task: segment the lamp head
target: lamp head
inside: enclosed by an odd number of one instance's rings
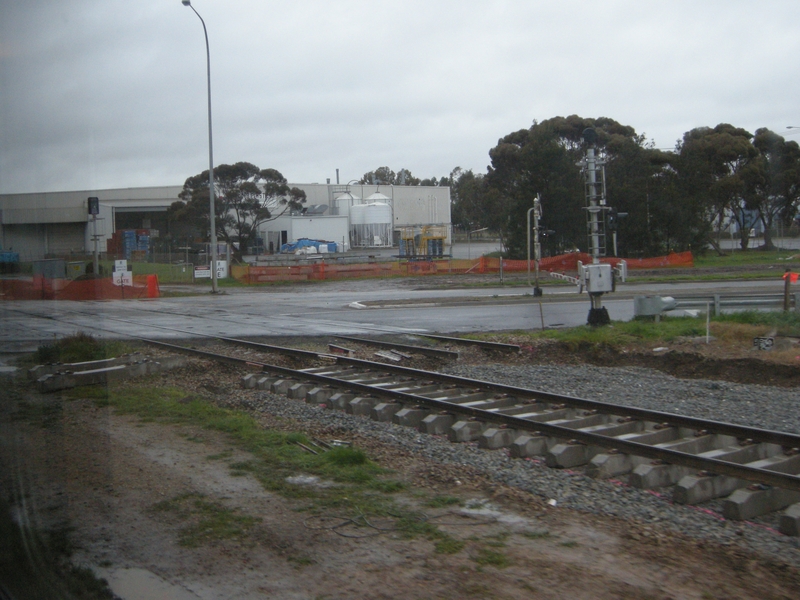
[[[191,4],[190,0],[182,0],[182,4],[185,6],[190,6]]]

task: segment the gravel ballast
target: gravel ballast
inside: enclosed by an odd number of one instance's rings
[[[252,392],[239,395],[242,408],[300,421],[313,420],[317,427],[335,428],[339,435],[363,436],[444,465],[460,465],[483,473],[497,483],[527,491],[558,507],[633,520],[645,536],[678,533],[697,540],[707,540],[748,550],[800,567],[800,544],[798,539],[782,535],[776,530],[779,513],[751,522],[730,521],[722,518],[717,501],[698,507],[671,504],[669,489],[661,493],[633,488],[621,482],[595,480],[578,471],[549,469],[542,459],[511,459],[505,450],[488,451],[477,448],[477,443],[453,444],[440,437],[422,434],[413,429],[378,422],[265,392]],[[607,368],[588,366],[561,366],[457,365],[444,370],[449,374],[649,409],[796,433],[800,432],[800,393],[792,389],[702,380],[682,380],[652,370],[640,368]]]

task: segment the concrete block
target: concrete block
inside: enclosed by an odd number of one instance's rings
[[[272,377],[268,376],[258,377],[256,384],[256,389],[269,391],[273,382],[277,381],[278,378],[273,376]]]
[[[73,372],[92,371],[120,365],[126,365],[141,362],[146,358],[141,354],[137,352],[117,357],[93,361],[87,361],[75,363],[64,363],[45,365],[38,365],[30,369],[28,373],[30,379],[37,380],[45,375],[50,374]]]
[[[686,467],[651,462],[638,465],[630,475],[629,483],[634,487],[642,489],[651,489],[673,485],[683,477],[690,474],[694,471]]]
[[[507,447],[511,445],[518,435],[516,431],[511,429],[496,427],[488,427],[481,435],[478,440],[478,444],[480,448],[489,449],[497,449]]]
[[[594,456],[587,467],[587,475],[599,479],[611,478],[631,472],[635,468],[636,464],[631,455],[620,453],[601,453]]]
[[[546,453],[545,458],[547,466],[554,468],[569,468],[586,464],[597,454],[602,450],[596,447],[579,444],[560,443],[554,446],[551,450]]]
[[[788,507],[784,513],[780,518],[779,525],[779,529],[782,534],[795,537],[800,536],[800,503],[795,503]]]
[[[36,381],[44,376],[55,372],[55,365],[36,365],[28,370],[27,374],[29,379]]]
[[[510,455],[514,458],[524,458],[543,455],[548,451],[548,438],[541,436],[534,436],[526,434],[522,434],[514,440],[510,447]]]
[[[162,368],[161,363],[148,360],[146,360],[142,363],[145,367],[147,375],[153,375],[161,372]]]
[[[326,402],[326,404],[329,408],[341,410],[345,410],[350,401],[356,396],[352,393],[339,392],[332,395]]]
[[[146,373],[146,367],[142,362],[139,369],[132,369],[124,364],[105,368],[74,373],[60,373],[44,375],[37,380],[37,387],[40,392],[46,393],[86,385],[106,384],[110,381],[117,380]]]
[[[455,422],[448,432],[448,439],[452,442],[467,442],[479,439],[487,425],[479,421],[465,420],[467,421],[459,421]]]
[[[420,432],[432,435],[446,435],[457,419],[454,415],[447,413],[441,413],[437,414],[429,414],[422,420],[418,428]]]
[[[421,408],[411,407],[413,408],[404,408],[397,412],[392,418],[392,423],[414,428],[418,428],[423,420],[430,414],[430,410]]]
[[[287,397],[291,399],[305,399],[306,395],[315,386],[311,383],[304,382],[300,382],[291,386],[287,391]]]
[[[19,369],[17,367],[5,365],[0,365],[0,377],[12,378],[15,377]]]
[[[348,414],[366,416],[370,416],[372,409],[380,402],[376,397],[362,396],[353,399],[346,405],[345,409]]]
[[[403,408],[403,405],[398,403],[393,403],[381,402],[374,407],[370,413],[370,418],[373,420],[383,422],[391,422],[394,415]]]
[[[286,395],[288,391],[291,387],[297,383],[295,380],[283,379],[278,379],[271,384],[270,391],[276,394]]]
[[[258,380],[258,376],[254,374],[247,374],[241,378],[241,382],[240,383],[242,388],[247,389],[255,389]]]
[[[111,367],[107,369],[97,370],[100,371],[107,371],[107,380],[122,379],[146,375],[150,372],[150,363],[146,362],[142,362],[138,363],[133,363],[126,366],[122,365],[122,369]],[[82,373],[90,373],[93,371],[86,371]]]
[[[729,495],[739,488],[748,486],[748,482],[727,476],[706,476],[694,474],[683,477],[674,488],[672,498],[675,503],[682,504],[695,504]]]
[[[800,492],[785,490],[777,488],[755,489],[738,489],[723,502],[723,517],[733,520],[748,520],[789,506],[800,501]]]
[[[310,404],[321,404],[326,403],[329,398],[334,394],[334,390],[332,388],[324,387],[314,387],[306,393],[305,401]]]

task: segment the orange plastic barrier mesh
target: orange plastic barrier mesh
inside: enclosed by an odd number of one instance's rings
[[[36,277],[28,279],[0,280],[0,298],[7,300],[94,300],[133,299],[158,296],[148,296],[147,275],[133,277],[133,286],[115,286],[110,278],[78,280],[73,281],[58,279],[53,280]],[[158,294],[158,285],[156,280],[154,293]]]
[[[500,269],[500,258],[481,257],[474,259],[448,259],[433,261],[414,261],[348,264],[328,263],[265,267],[233,266],[232,275],[238,280],[248,284],[278,281],[302,281],[414,276],[444,274],[497,273]],[[160,296],[157,275],[134,275],[133,280],[134,286],[114,286],[110,278],[79,280],[49,280],[41,278],[0,280],[0,299],[13,300],[86,300],[156,298]],[[628,269],[644,269],[694,266],[691,251],[660,257],[641,259],[626,259]],[[578,260],[588,265],[592,258],[586,253],[572,253],[542,259],[539,266],[540,270],[554,272],[576,271]],[[529,267],[527,260],[503,260],[503,271],[508,272],[526,272]],[[615,266],[623,259],[607,258],[601,261]],[[532,260],[529,266],[532,272],[536,267]]]
[[[288,266],[253,267],[235,266],[232,271],[233,277],[245,283],[261,283],[275,281],[297,281],[430,275],[443,274],[495,273],[500,271],[500,258],[481,257],[476,259],[464,259],[350,264],[322,263]],[[662,257],[643,259],[625,259],[629,269],[637,269],[675,267],[693,267],[693,259],[691,251]],[[576,271],[578,260],[586,264],[591,263],[591,256],[585,253],[573,253],[545,258],[540,261],[540,271]],[[526,272],[529,268],[527,260],[503,260],[503,270],[507,272]],[[601,261],[615,266],[623,259],[615,258],[606,258]],[[532,272],[536,267],[532,260],[529,266]]]

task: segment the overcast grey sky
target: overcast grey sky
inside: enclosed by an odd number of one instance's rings
[[[690,128],[728,122],[752,131],[763,126],[786,135],[786,125],[800,125],[800,3],[795,0],[548,1],[396,0],[192,0],[207,25],[210,37],[215,164],[246,161],[280,170],[292,183],[335,181],[337,167],[342,184],[380,166],[409,169],[416,177],[444,176],[457,166],[485,173],[489,151],[502,136],[554,116],[610,117],[645,134],[660,147],[670,148]],[[177,184],[208,167],[205,41],[200,20],[177,0],[0,0],[0,193],[72,190]]]

